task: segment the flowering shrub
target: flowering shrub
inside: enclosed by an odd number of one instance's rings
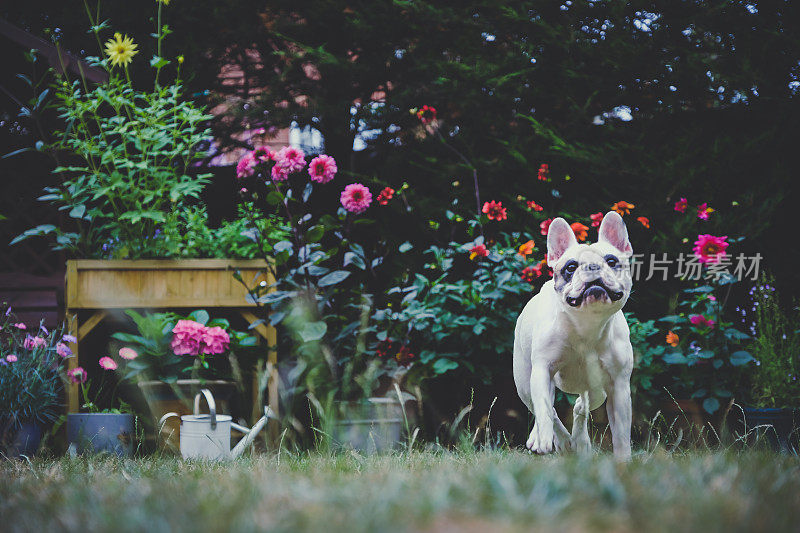
[[[750,292],[753,312],[748,314],[754,319],[754,336],[749,348],[755,359],[748,372],[749,382],[748,400],[756,407],[765,408],[796,407],[800,392],[800,331],[796,326],[799,318],[797,305],[793,308],[792,313],[787,313],[780,304],[773,280],[768,276],[763,276]]]
[[[184,377],[197,377],[211,379],[224,379],[232,376],[231,358],[250,355],[247,350],[257,344],[256,336],[233,330],[226,319],[211,319],[208,313],[202,310],[194,311],[184,318],[174,313],[155,313],[142,315],[129,309],[126,313],[133,321],[139,333],[116,332],[111,337],[123,344],[118,350],[118,355],[125,363],[125,372],[122,379],[157,380],[169,383]]]
[[[75,340],[69,336],[63,336],[61,328],[49,331],[42,325],[28,329],[27,325],[15,321],[11,308],[4,306],[0,312],[0,450],[22,424],[27,422],[50,423],[56,420],[61,409],[61,396],[63,385],[60,373],[64,362],[71,354],[65,343]]]
[[[660,321],[667,330],[663,344],[670,347],[663,352],[662,360],[674,371],[660,381],[675,398],[690,398],[701,400],[706,413],[714,414],[737,393],[741,391],[746,368],[752,366],[753,356],[744,349],[751,336],[733,327],[733,323],[724,318],[724,303],[715,294],[733,281],[724,278],[718,285],[703,285],[683,290],[684,297],[679,300],[676,314],[663,317]]]

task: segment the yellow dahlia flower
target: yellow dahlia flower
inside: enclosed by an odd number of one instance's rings
[[[131,62],[134,55],[138,53],[137,46],[127,35],[123,37],[120,33],[115,33],[114,38],[107,41],[105,52],[108,56],[113,66],[126,66]]]

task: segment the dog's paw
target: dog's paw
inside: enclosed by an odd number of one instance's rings
[[[570,439],[570,447],[574,450],[579,454],[583,455],[587,455],[591,453],[592,449],[591,442],[589,438],[588,434],[576,436]]]
[[[555,436],[552,424],[541,424],[536,422],[532,431],[526,443],[526,447],[533,452],[539,454],[547,454],[553,452],[555,441]]]
[[[574,449],[573,445],[569,437],[560,437],[558,432],[556,431],[554,435],[554,444],[556,452],[568,452]]]

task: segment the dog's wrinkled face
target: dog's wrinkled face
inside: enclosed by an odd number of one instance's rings
[[[569,311],[615,312],[623,307],[629,296],[632,284],[629,262],[632,252],[625,225],[621,217],[615,212],[609,212],[604,218],[599,230],[599,242],[590,245],[578,244],[571,227],[562,219],[558,218],[551,223],[548,234],[548,263],[553,268],[554,286],[561,302]]]

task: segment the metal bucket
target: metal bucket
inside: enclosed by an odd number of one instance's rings
[[[404,407],[398,400],[391,398],[370,398],[365,402],[343,402],[338,405],[341,418],[334,423],[332,430],[333,443],[335,447],[357,450],[369,454],[388,452],[400,445],[404,420],[403,411]]]

